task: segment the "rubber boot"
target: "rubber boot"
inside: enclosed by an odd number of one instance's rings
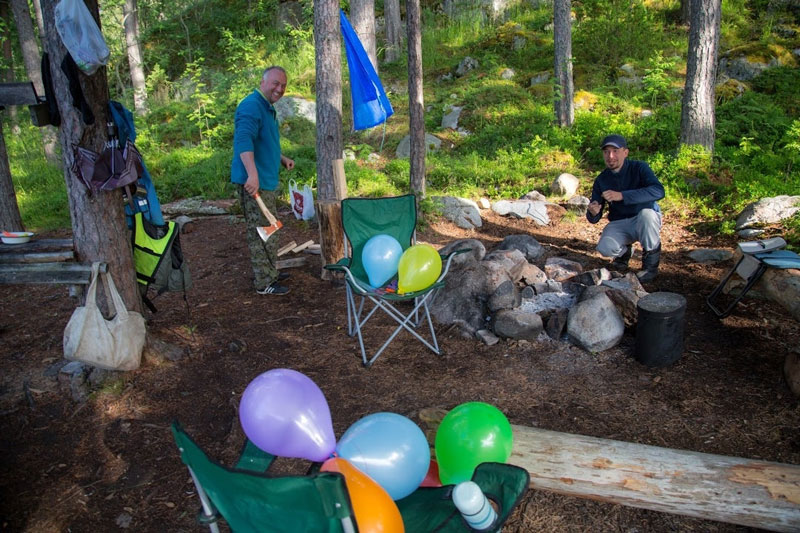
[[[642,270],[636,273],[637,276],[640,282],[644,283],[652,281],[657,275],[660,260],[661,246],[659,243],[659,246],[653,250],[643,252],[642,261]]]
[[[616,271],[622,272],[627,270],[629,262],[632,256],[633,250],[633,244],[627,246],[627,250],[621,255],[613,259],[611,263],[610,262],[610,267]]]

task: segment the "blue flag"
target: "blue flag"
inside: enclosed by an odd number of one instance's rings
[[[344,38],[350,81],[353,122],[353,130],[361,130],[373,127],[384,122],[394,112],[391,105],[375,70],[357,35],[342,10],[340,10],[341,29]]]

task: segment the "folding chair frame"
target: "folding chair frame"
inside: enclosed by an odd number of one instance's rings
[[[374,288],[358,278],[351,269],[354,254],[357,247],[351,240],[352,236],[347,233],[347,222],[343,213],[345,258],[332,265],[325,265],[326,269],[344,272],[346,283],[347,334],[351,336],[357,336],[364,366],[370,367],[402,330],[406,330],[437,355],[441,354],[430,314],[430,307],[439,291],[444,285],[443,281],[448,272],[454,254],[468,251],[460,249],[443,258],[444,267],[439,277],[431,287],[411,293],[397,294]],[[363,338],[363,329],[365,325],[380,308],[398,324],[386,341],[372,356],[368,357]],[[398,197],[369,199],[371,198],[344,199],[343,202],[366,202],[386,200],[399,209],[403,208],[414,213],[413,226],[409,227],[411,235],[403,235],[405,248],[416,243],[416,213],[415,204],[408,204],[415,201],[413,194]],[[422,313],[430,331],[430,340],[422,336],[416,329],[421,324],[420,313]],[[403,312],[394,304],[413,301],[413,309],[407,313]],[[371,309],[366,310],[364,304],[368,299],[372,304]]]
[[[793,268],[800,268],[800,260],[794,252],[782,250],[786,245],[785,240],[779,237],[769,239],[739,243],[738,247],[742,254],[738,261],[706,299],[706,303],[714,315],[721,319],[727,317],[738,303],[770,267],[787,268],[781,264],[787,261],[793,262],[797,258],[798,265]],[[745,280],[745,285],[728,306],[722,309],[716,301],[735,272]]]
[[[454,256],[468,250],[460,250],[449,255],[445,260],[445,266],[440,276],[434,284],[433,289],[428,289],[405,295],[378,295],[365,288],[353,275],[349,268],[345,266],[340,266],[345,273],[347,279],[346,292],[348,335],[357,335],[362,356],[362,362],[365,367],[370,367],[400,332],[404,329],[410,333],[437,355],[441,355],[432,320],[429,307],[433,302],[438,292],[444,285],[443,280],[449,270],[450,264]],[[363,339],[362,328],[379,308],[399,324],[381,347],[368,359]],[[421,323],[419,314],[422,310],[430,331],[430,342],[415,330]],[[390,301],[410,301],[414,301],[414,307],[408,314],[404,314],[393,305]],[[364,303],[368,300],[374,305],[368,313],[364,316]],[[357,305],[356,299],[357,296],[361,298]]]

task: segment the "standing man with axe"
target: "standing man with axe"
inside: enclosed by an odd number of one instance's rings
[[[247,239],[254,275],[254,284],[258,294],[285,295],[290,289],[278,283],[290,276],[286,273],[279,273],[277,269],[277,238],[260,238],[258,230],[270,224],[256,200],[256,195],[262,199],[268,210],[275,211],[280,165],[291,171],[295,164],[293,160],[281,154],[279,129],[274,104],[283,96],[287,83],[286,71],[281,66],[269,66],[263,73],[259,87],[241,101],[236,109],[233,146],[234,152],[231,168],[231,181],[238,189],[240,201],[247,225]]]

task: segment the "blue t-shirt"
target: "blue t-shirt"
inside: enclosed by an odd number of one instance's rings
[[[240,158],[241,153],[250,151],[254,152],[254,159],[259,178],[259,188],[266,190],[277,190],[281,157],[279,132],[275,109],[257,88],[239,103],[236,110],[234,123],[233,158],[231,166],[231,183],[244,184],[247,179],[247,172]]]
[[[602,198],[602,193],[607,190],[613,190],[621,192],[624,200],[608,203],[608,219],[611,221],[634,217],[643,209],[649,208],[659,211],[658,200],[664,198],[665,194],[664,188],[647,163],[641,161],[626,159],[620,171],[616,173],[607,168],[597,176],[594,182],[590,201],[597,201],[601,206],[601,210],[593,217],[588,210],[585,215],[590,223],[596,223],[601,219],[607,202]]]

